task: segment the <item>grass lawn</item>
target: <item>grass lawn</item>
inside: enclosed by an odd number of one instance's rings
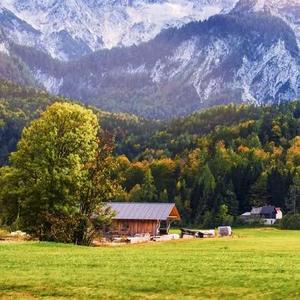
[[[235,230],[235,238],[227,238],[184,240],[117,247],[109,247],[93,248],[59,244],[31,242],[6,244],[0,244],[0,299],[155,299],[200,299],[204,298],[219,299],[300,299],[300,231],[284,231],[267,229],[245,229]]]

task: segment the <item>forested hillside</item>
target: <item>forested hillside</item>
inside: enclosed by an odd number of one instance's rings
[[[40,116],[40,113],[49,105],[54,102],[72,101],[66,98],[53,96],[44,91],[29,87],[20,86],[11,82],[0,80],[0,164],[6,164],[10,152],[15,150],[16,145],[20,137],[23,128],[32,120]],[[126,138],[126,143],[130,143],[128,136],[129,132],[140,137],[144,131],[152,132],[158,126],[158,122],[144,120],[133,115],[118,113],[112,113],[104,112],[93,107],[94,112],[98,115],[101,120],[102,128],[106,130],[113,136],[122,141]],[[120,146],[120,151],[123,151],[123,146],[117,144],[117,150]],[[133,146],[129,145],[128,149]],[[137,152],[129,151],[135,153]]]
[[[130,149],[136,149],[140,150],[133,163],[129,163],[125,157],[120,158],[124,171],[124,186],[127,193],[127,199],[131,201],[162,201],[175,200],[187,222],[211,226],[220,222],[220,218],[227,219],[226,210],[231,215],[238,215],[248,210],[254,205],[272,204],[280,207],[286,212],[292,210],[295,198],[298,211],[300,206],[297,196],[300,189],[299,171],[300,157],[300,102],[292,102],[276,106],[267,106],[263,107],[230,105],[217,107],[206,111],[194,114],[186,118],[178,119],[167,124],[147,137],[146,143],[138,136],[130,136],[122,143],[123,151],[130,157],[134,157],[136,153]]]
[[[216,224],[232,222],[232,217],[244,212],[254,205],[272,204],[280,207],[286,212],[300,209],[298,197],[300,189],[300,102],[296,101],[272,106],[240,106],[234,105],[220,106],[182,118],[175,119],[169,122],[159,122],[149,121],[127,114],[113,114],[95,110],[100,121],[101,128],[115,138],[115,147],[114,154],[117,158],[118,164],[115,176],[123,188],[116,200],[127,201],[175,201],[180,209],[184,223],[199,224],[210,227]],[[66,99],[52,97],[43,92],[16,86],[6,82],[1,82],[0,112],[1,132],[0,138],[1,164],[7,163],[7,154],[14,150],[23,127],[31,120],[39,115],[47,105],[55,101],[66,101]]]

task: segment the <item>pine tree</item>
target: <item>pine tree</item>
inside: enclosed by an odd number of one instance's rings
[[[151,168],[146,171],[144,182],[141,187],[142,189],[141,197],[142,197],[141,201],[149,202],[156,201],[157,199],[157,192],[156,188],[154,184],[154,180],[151,172]]]
[[[249,194],[249,201],[252,206],[262,206],[270,203],[271,197],[270,193],[268,191],[268,176],[266,173],[262,173],[260,177],[257,180],[251,187]]]
[[[290,186],[288,195],[286,199],[286,206],[288,210],[288,212],[295,214],[299,213],[300,211],[300,176],[297,174],[296,174],[293,180],[293,184]]]

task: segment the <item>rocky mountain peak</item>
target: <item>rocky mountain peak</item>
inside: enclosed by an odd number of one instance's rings
[[[230,11],[235,4],[237,0],[160,0],[156,1],[150,0],[73,0],[63,1],[51,0],[47,1],[31,0],[2,0],[0,6],[11,12],[11,16],[0,15],[1,24],[6,32],[8,38],[19,45],[30,46],[48,53],[51,57],[66,61],[74,59],[101,49],[135,45],[152,39],[163,30],[172,27],[179,27],[192,21],[205,20],[213,15]]]

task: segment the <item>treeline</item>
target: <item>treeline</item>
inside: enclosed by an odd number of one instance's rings
[[[119,201],[155,201],[164,202],[175,201],[183,218],[183,223],[201,225],[209,227],[222,223],[231,223],[235,217],[255,206],[269,204],[281,207],[284,212],[300,212],[300,102],[296,101],[271,106],[235,105],[219,106],[181,118],[166,122],[145,120],[131,115],[106,113],[93,108],[100,121],[102,131],[115,140],[114,155],[118,161],[114,177],[124,189],[114,198]],[[52,102],[63,102],[71,100],[50,96],[46,93],[32,89],[22,88],[6,82],[0,82],[0,164],[4,165],[8,163],[8,154],[15,149],[23,128],[39,115]]]

